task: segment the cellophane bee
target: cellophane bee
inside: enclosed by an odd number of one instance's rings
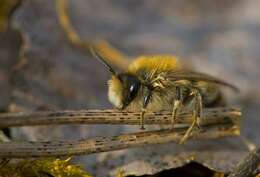
[[[116,108],[134,111],[140,111],[140,119],[141,129],[144,129],[144,116],[146,111],[153,111],[168,110],[172,111],[171,121],[172,129],[173,127],[178,113],[180,109],[185,108],[192,111],[193,119],[192,123],[180,141],[181,144],[188,138],[194,127],[199,127],[199,121],[202,114],[202,108],[220,105],[223,101],[219,85],[227,86],[237,91],[238,89],[234,86],[224,81],[209,75],[184,68],[177,58],[173,56],[164,56],[160,55],[156,56],[142,56],[135,59],[128,67],[127,71],[119,73],[114,70],[99,53],[92,49],[92,54],[104,64],[108,68],[112,75],[112,77],[108,82],[108,96],[109,100]]]

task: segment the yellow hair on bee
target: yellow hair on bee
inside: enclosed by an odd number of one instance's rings
[[[115,76],[111,76],[113,77],[108,81],[108,97],[110,102],[118,108],[122,108],[123,103],[122,102],[123,97],[122,92],[123,88],[122,84],[119,79]]]
[[[161,71],[163,71],[176,70],[181,68],[181,65],[176,57],[172,56],[164,55],[157,55],[155,56],[141,56],[139,57],[130,64],[128,70],[129,73],[135,73],[138,71],[142,70],[151,71],[155,69]]]

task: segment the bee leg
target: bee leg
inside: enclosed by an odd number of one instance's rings
[[[196,104],[198,104],[196,106],[198,110],[197,111],[198,118],[195,123],[195,125],[199,130],[200,128],[200,123],[201,119],[200,119],[202,116],[202,106],[203,108],[202,103],[202,97],[199,91],[198,91],[197,95],[197,99],[195,103]]]
[[[142,110],[140,118],[140,123],[142,131],[143,130],[145,129],[144,126],[144,115],[146,111],[146,108],[149,102],[152,95],[152,90],[148,88],[147,89],[145,92],[143,99],[143,103]]]
[[[185,134],[181,139],[179,142],[179,144],[183,144],[189,137],[194,127],[196,127],[197,118],[198,118],[196,114],[196,110],[194,110],[193,113],[193,120],[192,124],[185,133]]]
[[[201,95],[198,90],[195,90],[194,88],[193,92],[195,99],[195,107],[193,111],[193,120],[192,124],[185,133],[185,134],[181,139],[179,143],[179,144],[183,144],[189,137],[192,131],[195,127],[199,127],[199,118],[201,117],[202,109],[202,99]]]
[[[176,93],[175,97],[174,104],[172,112],[171,121],[171,126],[173,130],[176,119],[178,111],[181,106],[181,92],[180,87],[176,87],[176,91],[175,95]]]
[[[141,127],[140,128],[141,130],[145,130],[144,125],[144,116],[146,112],[146,109],[144,108],[143,107],[140,118],[140,123]]]

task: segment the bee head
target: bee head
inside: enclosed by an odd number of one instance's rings
[[[136,97],[139,90],[141,86],[141,83],[136,77],[129,74],[120,74],[116,76],[114,75],[108,82],[109,87],[108,92],[109,101],[113,104],[118,108],[123,109],[130,104],[135,97]]]
[[[107,63],[106,59],[104,59],[102,55],[101,55],[97,52],[96,51],[94,47],[91,47],[90,50],[93,56],[106,66],[111,73],[112,74],[112,78],[108,81],[108,87],[109,85],[108,94],[109,100],[112,104],[118,108],[123,109],[130,104],[132,100],[136,97],[141,85],[141,83],[136,77],[129,74],[119,74]]]

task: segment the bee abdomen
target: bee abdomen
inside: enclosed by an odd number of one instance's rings
[[[208,108],[213,107],[221,106],[225,106],[226,104],[225,100],[222,93],[219,91],[217,95],[213,96],[215,97],[209,101],[205,101],[207,100],[203,99],[203,106]]]
[[[225,105],[225,101],[224,100],[223,95],[218,85],[209,83],[205,83],[201,84],[202,82],[201,83],[197,85],[200,85],[199,90],[200,88],[200,92],[202,95],[202,102],[204,107],[210,107],[223,106]]]

